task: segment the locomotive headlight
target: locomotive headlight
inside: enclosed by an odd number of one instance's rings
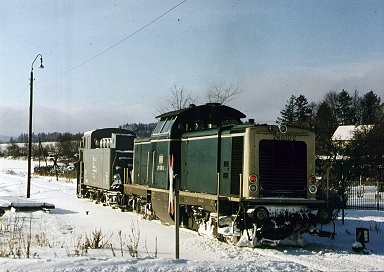
[[[255,184],[250,184],[249,187],[249,191],[253,193],[257,191],[257,185]]]
[[[284,134],[285,133],[286,133],[288,129],[286,125],[282,124],[280,125],[279,126],[279,131]]]
[[[311,194],[315,194],[317,191],[317,187],[316,186],[312,184],[313,185],[310,185],[308,189]]]

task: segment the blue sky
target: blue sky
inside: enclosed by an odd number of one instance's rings
[[[362,95],[371,90],[384,99],[384,1],[203,1],[197,0],[179,1],[85,1],[15,1],[1,0],[0,20],[0,135],[16,136],[28,132],[29,78],[32,63],[37,54],[42,54],[45,69],[38,69],[38,59],[34,66],[34,107],[33,132],[80,132],[103,127],[115,127],[124,123],[143,122],[155,122],[159,107],[164,106],[174,84],[197,97],[199,103],[206,103],[205,95],[209,87],[224,82],[228,85],[239,85],[244,91],[228,104],[259,122],[274,123],[291,95],[305,95],[310,102],[320,102],[328,91],[345,89],[352,94],[356,89]],[[149,25],[148,24],[171,9],[171,11]]]

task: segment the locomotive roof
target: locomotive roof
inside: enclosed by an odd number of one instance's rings
[[[190,107],[179,110],[168,112],[158,116],[157,117],[159,121],[156,127],[152,133],[152,137],[179,138],[184,132],[211,129],[228,125],[237,125],[242,124],[241,118],[245,118],[245,114],[233,108],[217,103],[209,103],[207,104],[198,106],[192,105]]]
[[[218,110],[219,110],[221,115],[223,116],[230,117],[236,119],[246,118],[246,115],[239,111],[231,107],[217,103],[206,103],[208,104],[197,106],[193,104],[191,105],[187,108],[182,109],[161,114],[162,115],[156,116],[156,118],[161,119],[174,116],[183,115],[189,115],[199,111],[199,112],[203,111],[209,112],[213,110],[213,109]]]
[[[102,137],[111,137],[109,136],[113,133],[127,134],[131,134],[135,135],[136,134],[132,131],[126,129],[116,128],[100,128],[102,129],[97,129],[84,132],[84,136],[89,136],[97,134],[98,135],[102,135]]]

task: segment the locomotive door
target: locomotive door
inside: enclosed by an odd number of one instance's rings
[[[157,141],[152,141],[151,146],[152,153],[151,158],[151,178],[150,176],[151,183],[154,187],[159,188],[166,189],[168,182],[168,172],[169,150],[169,146],[170,140],[155,140]]]
[[[222,135],[221,139],[220,168],[220,194],[225,195],[234,195],[238,196],[240,192],[240,188],[241,184],[240,179],[242,174],[243,168],[243,135]]]
[[[193,192],[200,192],[212,194],[217,194],[217,182],[218,148],[218,135],[213,136],[199,137],[192,137],[183,139],[181,150],[182,159],[181,160],[181,172],[180,189],[187,190]]]

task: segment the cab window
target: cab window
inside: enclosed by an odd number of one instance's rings
[[[161,120],[157,125],[153,133],[154,134],[159,134],[161,131],[166,121],[167,120]]]
[[[170,118],[172,119],[168,119],[163,127],[163,129],[161,131],[162,134],[169,133],[174,123],[175,119],[176,118]]]
[[[159,122],[155,129],[153,134],[164,134],[169,133],[175,121],[176,117],[173,117],[168,119],[159,121]]]

